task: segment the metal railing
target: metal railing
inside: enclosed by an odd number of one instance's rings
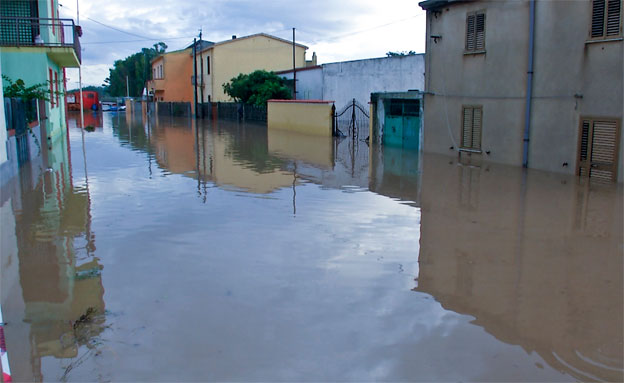
[[[80,27],[76,26],[72,19],[31,18],[13,17],[0,17],[0,46],[16,46],[67,47],[73,48],[80,63],[81,61],[81,48],[79,38],[80,34]]]

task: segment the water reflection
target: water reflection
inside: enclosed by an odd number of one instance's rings
[[[8,322],[7,344],[16,380],[96,380],[283,380],[516,381],[623,380],[622,186],[585,184],[573,177],[488,165],[479,167],[456,163],[454,159],[368,145],[362,141],[328,139],[267,130],[265,126],[223,121],[158,120],[105,115],[100,129],[86,135],[89,180],[83,170],[80,132],[69,122],[73,156],[67,156],[68,148],[57,148],[47,172],[25,171],[2,195],[2,307]],[[74,328],[74,323],[91,308],[104,314]],[[106,297],[102,285],[101,267],[106,267]]]
[[[445,309],[474,316],[473,323],[480,326],[503,342],[520,345],[527,353],[536,352],[552,367],[582,381],[622,381],[623,333],[622,191],[619,187],[582,183],[574,178],[538,172],[523,173],[520,169],[492,166],[479,167],[465,166],[445,158],[425,157],[422,179],[422,213],[420,267],[417,290],[433,295]]]
[[[42,155],[21,167],[20,173],[1,189],[2,233],[2,306],[4,319],[7,323],[5,335],[13,381],[41,381],[43,377],[41,370],[41,361],[43,357],[69,358],[68,367],[72,363],[71,358],[78,358],[81,347],[93,348],[96,336],[103,330],[104,291],[100,274],[102,267],[95,255],[95,235],[91,229],[90,200],[87,188],[74,185],[74,179],[67,141],[61,139],[44,151]],[[92,320],[98,317],[97,324]]]

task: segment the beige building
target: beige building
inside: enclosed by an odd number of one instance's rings
[[[490,161],[559,172],[586,175],[606,180],[624,181],[623,149],[624,135],[620,134],[624,106],[623,83],[622,0],[551,1],[547,0],[426,0],[419,5],[427,11],[424,142],[424,151],[451,154],[458,151],[463,159],[473,162]]]
[[[198,89],[198,101],[203,102],[220,102],[232,100],[223,92],[223,85],[241,73],[246,74],[256,70],[279,71],[293,68],[293,42],[263,33],[253,35],[237,38],[233,36],[231,40],[216,43],[201,50],[198,59],[198,78],[203,79],[203,99]],[[305,54],[307,47],[300,44],[295,44],[295,66],[298,68],[306,66]]]

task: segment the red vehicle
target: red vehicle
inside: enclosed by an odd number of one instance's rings
[[[97,91],[83,91],[83,108],[86,110],[99,110],[99,97]],[[80,91],[75,91],[77,92],[67,93],[66,97],[66,101],[68,106],[68,110],[80,110]]]

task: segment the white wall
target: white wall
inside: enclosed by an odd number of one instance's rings
[[[303,69],[298,69],[296,74],[297,78],[297,99],[304,100],[319,100],[323,99],[323,70],[321,66]],[[293,80],[293,72],[287,72],[289,73],[280,74],[280,76],[286,79]]]
[[[370,100],[370,94],[376,92],[402,92],[410,90],[419,90],[424,91],[424,54],[389,57],[323,64],[323,100],[335,100],[336,108],[340,109],[354,98],[359,102],[366,105]]]

